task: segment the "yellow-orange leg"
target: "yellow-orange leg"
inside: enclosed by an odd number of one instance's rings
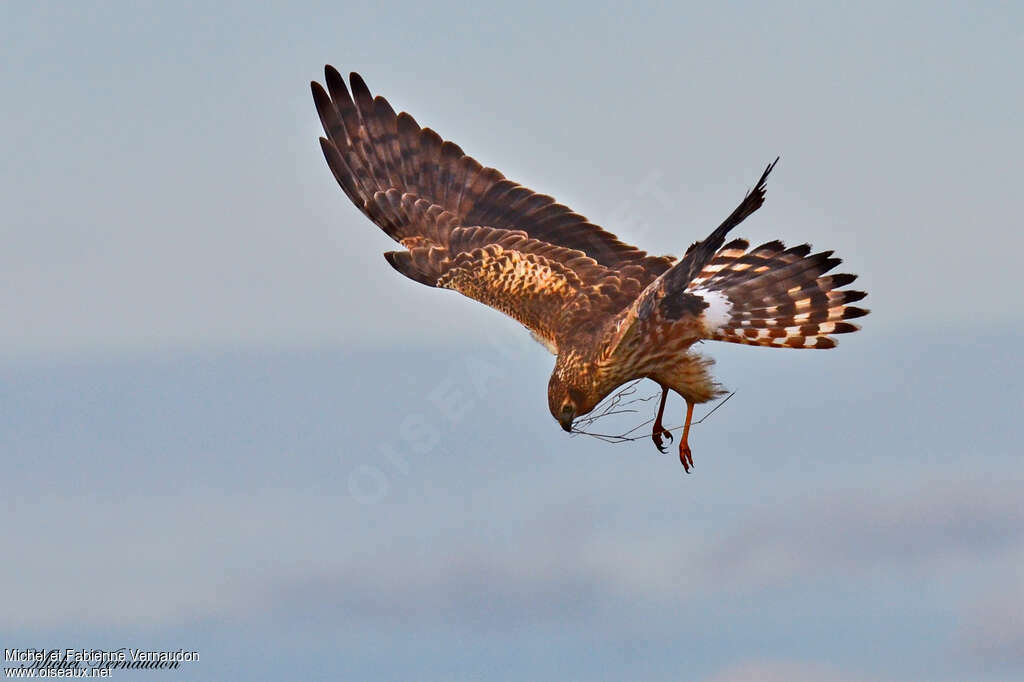
[[[662,435],[667,436],[670,442],[675,439],[671,433],[663,428],[662,419],[667,397],[669,390],[667,386],[662,386],[662,393],[658,411],[653,425],[652,436],[652,440],[660,452],[667,453],[667,449],[663,446]]]
[[[689,474],[690,468],[694,466],[691,451],[688,442],[688,433],[690,428],[694,406],[695,404],[687,399],[687,408],[684,428],[679,446],[679,450],[680,460],[685,471]]]

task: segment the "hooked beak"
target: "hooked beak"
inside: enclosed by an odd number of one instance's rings
[[[567,432],[571,432],[572,428],[572,416],[566,418],[564,417],[559,418],[559,422],[562,429]]]

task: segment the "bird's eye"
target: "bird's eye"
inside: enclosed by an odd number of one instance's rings
[[[573,405],[568,402],[562,405],[561,410],[562,414],[569,414],[573,412]]]

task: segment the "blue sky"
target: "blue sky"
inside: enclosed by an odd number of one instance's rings
[[[1024,515],[1020,510],[1023,311],[1014,257],[1024,245],[1015,208],[1021,154],[1021,11],[1015,4],[730,5],[317,5],[36,3],[0,9],[5,164],[0,167],[0,270],[0,463],[5,473],[3,597],[0,637],[5,647],[196,648],[202,655],[188,679],[634,679],[739,682],[745,680],[1010,680],[1024,675]],[[372,88],[473,155],[655,253],[678,253],[719,223],[769,160],[781,154],[764,208],[742,226],[741,236],[834,248],[870,294],[864,330],[821,354],[707,344],[719,377],[737,396],[693,433],[694,475],[644,441],[615,446],[563,433],[548,414],[544,393],[552,358],[516,324],[473,302],[409,282],[384,265],[389,240],[347,203],[323,162],[308,84],[327,62],[363,73]]]

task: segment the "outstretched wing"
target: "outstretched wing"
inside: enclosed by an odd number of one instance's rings
[[[388,234],[408,248],[429,245],[446,248],[450,227],[483,226],[524,232],[530,239],[582,253],[599,265],[646,285],[672,266],[673,258],[650,256],[552,199],[505,178],[497,169],[482,166],[453,142],[445,141],[430,128],[421,128],[409,113],[396,114],[384,97],[372,96],[361,76],[351,73],[349,90],[339,72],[329,65],[325,69],[326,88],[313,81],[312,92],[326,136],[320,139],[324,155],[339,184],[353,203]],[[447,212],[447,224],[439,232],[423,232],[424,223],[384,220],[376,209],[384,196],[391,203],[398,201],[425,202],[426,212]],[[401,272],[427,284],[430,277],[407,270]]]
[[[618,333],[612,336],[610,347],[649,337],[672,338],[692,342],[703,338],[762,346],[827,349],[837,345],[831,335],[856,331],[860,327],[847,321],[864,316],[868,310],[850,305],[866,297],[866,292],[841,289],[856,279],[854,274],[825,275],[842,261],[829,251],[809,255],[812,248],[807,244],[787,249],[780,241],[772,241],[748,251],[749,243],[741,239],[724,244],[727,233],[764,204],[766,179],[778,160],[769,164],[754,188],[728,218],[704,240],[691,246],[682,259],[653,282],[623,314]]]
[[[826,274],[842,262],[830,250],[812,254],[808,244],[787,248],[777,239],[749,250],[746,240],[738,239],[722,247],[687,287],[687,293],[708,303],[699,320],[703,338],[761,346],[827,349],[838,345],[832,335],[857,331],[860,327],[848,321],[868,314],[869,310],[851,305],[867,296],[865,292],[843,288],[856,280],[856,275],[846,273]]]
[[[407,250],[387,252],[384,256],[396,270],[427,285],[452,289],[503,312],[526,326],[541,343],[555,354],[566,335],[595,329],[639,294],[642,288],[638,281],[602,265],[582,252],[533,239],[525,231],[476,226],[464,227],[455,225],[455,216],[408,194],[400,196],[396,190],[377,194],[367,208],[368,214],[385,229],[398,224],[414,230],[418,236],[402,238]]]
[[[764,171],[754,187],[732,213],[704,240],[692,244],[682,258],[654,280],[628,308],[622,312],[615,329],[608,340],[607,346],[612,353],[620,346],[629,346],[641,339],[651,338],[656,328],[662,337],[687,338],[692,342],[701,337],[697,319],[709,305],[707,301],[690,293],[686,287],[698,276],[720,248],[729,232],[764,204],[766,179],[777,162],[777,157]]]

